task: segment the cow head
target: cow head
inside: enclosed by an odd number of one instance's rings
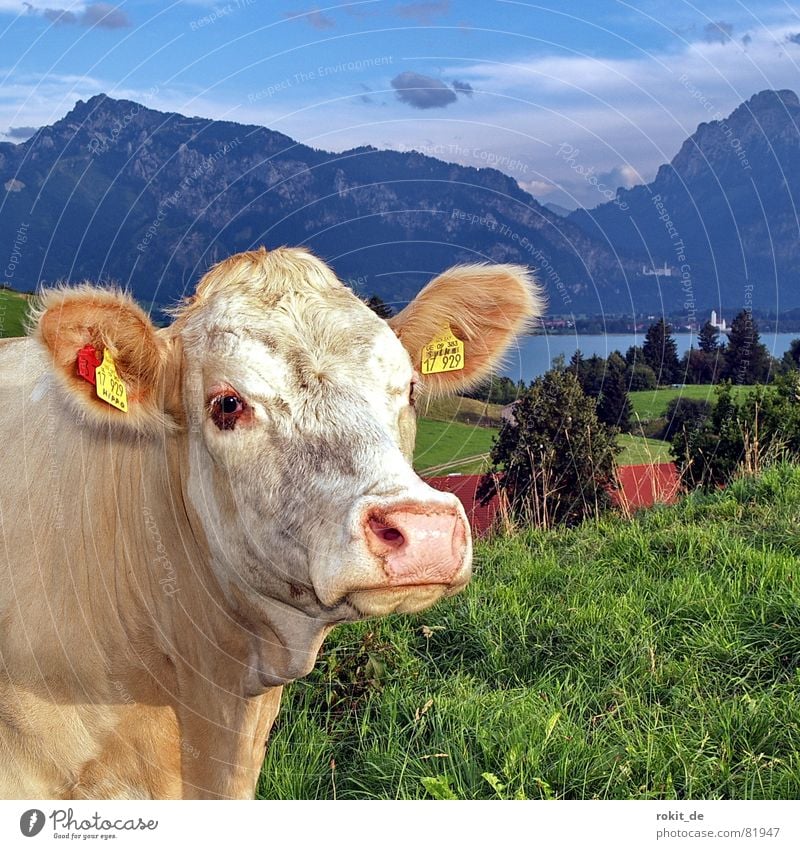
[[[415,432],[414,400],[422,394],[450,394],[485,377],[541,304],[528,270],[508,265],[472,265],[453,268],[432,281],[404,311],[386,323],[341,283],[326,265],[303,249],[260,250],[236,255],[214,267],[201,279],[195,295],[178,309],[172,326],[157,331],[135,304],[120,296],[87,289],[57,291],[46,297],[39,320],[39,336],[53,353],[74,398],[97,419],[148,434],[164,431],[183,443],[186,452],[185,493],[201,523],[217,579],[225,595],[239,605],[262,606],[268,619],[279,609],[292,628],[307,620],[325,624],[396,612],[415,612],[466,586],[471,572],[471,539],[465,513],[455,496],[430,489],[411,469]],[[128,388],[129,409],[126,414],[102,402],[75,373],[75,354],[87,342],[113,353],[119,373]],[[449,327],[464,344],[464,368],[420,377],[423,348]]]

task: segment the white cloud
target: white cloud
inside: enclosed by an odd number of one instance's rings
[[[115,87],[113,82],[92,76],[49,74],[45,75],[25,74],[9,76],[9,70],[0,68],[0,79],[7,78],[0,88],[0,135],[6,135],[9,128],[23,126],[38,127],[55,123],[72,110],[78,100],[87,100],[102,92],[117,99],[132,100],[154,109],[166,111],[175,110],[180,111],[184,104],[189,114],[197,114],[191,107],[192,95],[178,89],[142,89],[131,87]],[[219,104],[206,104],[213,111],[210,115],[221,114],[222,108]]]
[[[17,14],[40,14],[47,8],[52,9],[56,8],[75,13],[79,13],[85,10],[87,3],[82,0],[79,3],[74,0],[55,0],[44,4],[22,0],[0,0],[0,12],[7,12]]]
[[[517,181],[523,189],[536,197],[546,196],[556,190],[556,187],[553,183],[542,180],[523,180],[521,179]]]
[[[787,41],[787,36],[800,29],[797,24],[751,31],[747,45],[737,40],[710,43],[700,38],[668,50],[627,59],[578,56],[543,56],[516,63],[479,63],[446,67],[442,73],[459,75],[482,92],[483,118],[492,128],[475,130],[475,136],[499,141],[497,124],[520,133],[515,141],[508,132],[506,153],[524,158],[537,170],[551,175],[572,198],[592,205],[597,202],[593,188],[568,164],[552,155],[564,141],[579,150],[580,165],[619,179],[618,185],[630,185],[652,178],[658,166],[673,157],[682,141],[694,131],[699,123],[727,116],[739,104],[761,89],[800,88],[800,46]],[[524,135],[541,137],[544,145],[531,145]]]
[[[746,29],[739,21],[734,32],[751,35],[746,45],[738,37],[725,43],[706,41],[699,26],[689,42],[677,38],[670,49],[623,58],[570,55],[544,55],[513,62],[452,63],[437,70],[443,78],[465,80],[476,90],[472,104],[453,103],[445,114],[417,113],[410,117],[389,96],[387,108],[370,112],[354,99],[323,99],[319,90],[292,89],[290,97],[241,106],[228,117],[267,125],[314,146],[336,150],[393,139],[393,149],[418,148],[423,135],[429,139],[426,147],[440,152],[432,154],[467,165],[476,165],[474,150],[493,152],[498,165],[531,192],[568,205],[585,204],[592,206],[606,199],[584,174],[588,168],[609,191],[651,180],[659,166],[671,159],[700,122],[727,116],[736,106],[764,88],[800,88],[800,46],[787,41],[787,35],[800,31],[800,24]],[[564,142],[578,151],[572,164],[557,153]],[[379,85],[373,85],[375,97],[386,96]]]
[[[670,49],[623,58],[573,55],[542,55],[511,62],[454,62],[436,69],[443,79],[465,81],[476,91],[472,100],[459,99],[445,110],[412,111],[396,102],[389,80],[397,74],[397,66],[377,67],[369,80],[373,98],[387,103],[379,109],[361,101],[362,90],[344,73],[325,85],[291,83],[286,92],[249,99],[247,92],[228,102],[212,91],[173,88],[156,93],[146,104],[155,108],[267,126],[317,147],[340,150],[366,144],[382,145],[390,137],[395,150],[419,147],[423,137],[440,158],[480,167],[492,161],[535,195],[567,205],[586,204],[592,206],[604,199],[583,174],[589,168],[610,190],[652,179],[658,166],[670,160],[699,123],[729,114],[740,103],[764,88],[800,88],[800,46],[786,39],[800,30],[800,22],[758,28],[736,21],[735,38],[725,43],[705,41],[699,26],[689,42],[676,38]],[[0,128],[42,125],[64,116],[78,98],[86,99],[99,92],[140,101],[145,93],[132,88],[117,89],[107,80],[52,75],[39,78],[14,76],[0,88]],[[572,164],[557,152],[565,142],[576,150]],[[740,39],[746,33],[752,38],[745,46]],[[0,0],[0,10],[11,4]]]

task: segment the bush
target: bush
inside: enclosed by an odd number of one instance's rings
[[[668,441],[672,441],[673,436],[678,432],[685,430],[696,430],[702,426],[711,414],[712,404],[704,400],[681,397],[673,399],[669,402],[665,416],[665,423],[662,431],[658,438]]]
[[[615,484],[614,458],[620,449],[615,440],[617,430],[599,422],[594,400],[584,393],[575,375],[570,371],[551,370],[531,384],[514,405],[514,420],[504,422],[491,453],[492,469],[482,480],[479,493],[485,502],[498,492],[503,497],[512,516],[519,521],[539,527],[550,527],[560,523],[574,525],[588,515],[595,515],[610,505],[609,491]]]
[[[657,388],[657,381],[655,372],[650,367],[643,363],[638,363],[628,370],[628,385],[629,391],[639,391],[652,390]]]
[[[632,435],[640,436],[651,439],[660,439],[666,426],[666,418],[662,416],[653,419],[639,420],[635,421],[632,426],[631,431]]]
[[[515,402],[524,387],[524,380],[516,383],[507,377],[491,376],[482,381],[478,386],[460,393],[465,397],[494,404],[505,405]]]
[[[800,376],[797,372],[776,378],[769,390],[761,386],[738,402],[733,398],[731,384],[727,382],[718,388],[718,397],[711,413],[702,423],[672,430],[672,452],[680,469],[690,484],[709,488],[729,484],[740,472],[757,473],[771,461],[787,456],[798,456],[800,452]]]

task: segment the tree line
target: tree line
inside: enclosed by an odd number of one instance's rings
[[[786,456],[800,457],[800,339],[795,339],[781,360],[773,359],[761,341],[757,324],[750,311],[744,309],[735,317],[724,341],[718,329],[708,321],[698,333],[698,345],[679,357],[671,326],[662,319],[649,326],[642,344],[603,358],[596,355],[586,358],[577,350],[568,363],[561,357],[555,359],[551,369],[528,385],[502,377],[491,377],[468,396],[502,405],[513,404],[513,414],[505,419],[491,451],[491,467],[477,490],[484,503],[497,496],[515,521],[547,529],[560,524],[573,525],[608,508],[616,485],[615,460],[621,450],[616,437],[631,428],[630,392],[684,384],[717,384],[717,398],[712,402],[680,397],[671,401],[657,436],[668,441],[684,482],[691,487],[712,488],[729,483],[742,469],[755,473],[771,460]],[[756,385],[746,396],[734,397],[733,385]],[[386,306],[374,297],[369,305],[386,318]]]
[[[697,345],[680,358],[670,326],[663,319],[650,326],[641,347],[631,347],[624,355],[615,351],[608,357],[583,357],[578,350],[567,364],[562,357],[554,361],[553,368],[520,391],[510,419],[504,422],[491,453],[491,468],[482,481],[478,492],[485,502],[498,495],[505,508],[518,521],[540,527],[574,524],[607,508],[615,485],[615,457],[619,453],[618,434],[629,429],[631,416],[629,390],[690,383],[719,384],[715,403],[679,397],[670,403],[660,437],[670,442],[673,456],[687,485],[711,488],[728,482],[743,468],[756,472],[768,460],[782,454],[800,455],[800,339],[794,341],[781,361],[774,360],[760,340],[756,322],[747,310],[734,318],[727,340],[721,342],[719,330],[708,322],[700,331]],[[740,398],[733,397],[733,384],[756,384],[754,390]]]

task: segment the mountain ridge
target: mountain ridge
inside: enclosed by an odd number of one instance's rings
[[[7,191],[0,207],[0,232],[7,241],[17,221],[26,220],[30,227],[26,249],[10,284],[22,289],[61,279],[113,279],[129,287],[144,301],[170,302],[183,296],[211,263],[234,252],[265,244],[305,244],[332,264],[339,276],[360,291],[395,303],[408,301],[429,278],[453,263],[470,261],[519,262],[539,268],[553,311],[603,310],[602,298],[624,305],[624,269],[578,227],[555,216],[500,170],[456,165],[416,152],[381,151],[366,145],[336,154],[307,146],[268,128],[152,110],[141,104],[100,95],[78,102],[63,118],[38,130],[27,142],[0,145],[0,174]],[[613,282],[601,295],[593,284],[599,276]]]
[[[767,91],[756,93],[723,119],[702,123],[647,185],[618,189],[615,201],[560,217],[499,170],[449,163],[421,152],[380,150],[368,144],[337,153],[308,146],[270,128],[154,110],[143,104],[99,94],[78,102],[63,118],[36,131],[26,142],[0,144],[0,239],[9,262],[2,283],[25,291],[55,281],[116,281],[145,302],[171,303],[183,297],[212,262],[257,245],[304,244],[330,263],[341,278],[362,295],[374,294],[395,305],[408,301],[434,275],[457,262],[517,262],[534,267],[547,291],[550,313],[622,313],[663,311],[692,317],[712,308],[727,312],[746,306],[776,310],[800,307],[798,210],[800,199],[800,101],[794,91]]]
[[[656,269],[665,262],[676,271],[686,305],[698,302],[701,291],[705,305],[728,311],[746,306],[779,310],[800,307],[800,229],[797,210],[800,206],[800,99],[790,90],[768,90],[757,93],[734,109],[727,118],[701,123],[669,163],[662,165],[650,184],[619,190],[614,200],[589,210],[576,210],[567,217],[591,236],[648,268]]]

